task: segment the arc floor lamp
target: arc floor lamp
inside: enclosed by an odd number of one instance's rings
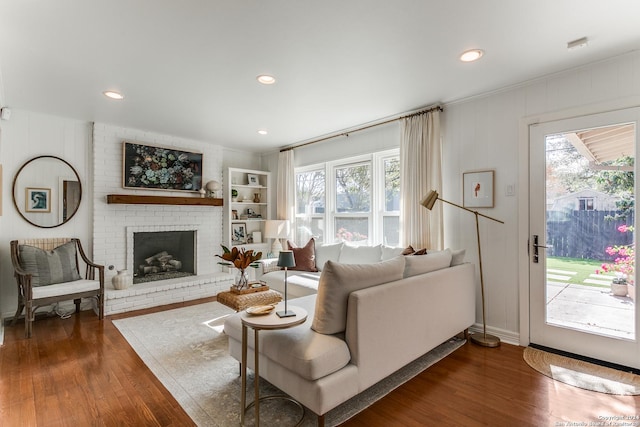
[[[420,204],[431,211],[437,200],[444,202],[474,214],[475,217],[479,263],[480,281],[481,285],[482,307],[483,334],[475,334],[471,335],[470,340],[476,344],[487,347],[498,347],[500,344],[500,338],[486,333],[485,299],[483,272],[481,249],[479,226],[479,216],[504,224],[504,222],[495,218],[483,214],[479,212],[440,198],[438,193],[434,190],[432,190],[421,200]]]

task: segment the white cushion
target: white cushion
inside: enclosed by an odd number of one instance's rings
[[[96,290],[100,289],[100,282],[97,280],[88,280],[82,279],[73,281],[49,285],[45,286],[33,287],[32,291],[34,299],[38,299],[71,294]]]
[[[411,255],[405,256],[405,265],[403,277],[409,277],[449,267],[451,263],[452,255],[451,251],[447,249],[447,250],[430,253],[423,255]]]
[[[334,244],[329,244],[316,246],[316,267],[320,272],[322,270],[326,262],[330,260],[336,262],[338,261],[343,244],[342,242]]]
[[[384,245],[382,245],[381,250],[382,250],[382,254],[381,259],[383,261],[391,259],[397,256],[401,255],[404,250],[404,248],[399,247],[395,247]]]
[[[464,263],[464,259],[466,251],[466,249],[453,250],[449,249],[447,249],[451,251],[452,255],[451,266],[460,265],[460,264]]]
[[[349,294],[354,291],[401,279],[404,268],[404,257],[397,257],[390,260],[372,264],[345,264],[328,261],[321,274],[319,283],[312,329],[323,334],[336,334],[344,331],[346,327],[347,307]]]
[[[337,262],[344,264],[368,264],[380,262],[382,257],[382,250],[381,245],[369,246],[352,246],[345,243],[341,251]]]

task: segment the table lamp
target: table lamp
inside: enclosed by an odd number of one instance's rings
[[[280,239],[288,237],[289,233],[289,220],[265,220],[265,232],[264,237],[274,239],[271,248],[271,253],[273,257],[278,257],[279,252],[283,249]]]
[[[480,280],[481,285],[482,307],[483,330],[483,334],[473,334],[469,339],[476,344],[487,347],[498,347],[500,344],[500,338],[486,333],[485,302],[485,297],[483,275],[482,260],[480,238],[478,217],[481,216],[488,219],[504,224],[504,222],[478,212],[440,198],[437,192],[432,189],[419,203],[424,207],[430,210],[432,209],[438,199],[444,202],[474,214],[475,216],[477,240],[479,262]]]
[[[284,311],[279,311],[275,313],[281,318],[286,317],[291,317],[296,315],[294,311],[289,311],[287,305],[287,288],[288,284],[287,269],[291,267],[295,267],[295,261],[294,256],[292,251],[289,250],[285,251],[280,251],[278,258],[277,266],[284,268],[285,272],[285,287],[284,300],[285,304]]]

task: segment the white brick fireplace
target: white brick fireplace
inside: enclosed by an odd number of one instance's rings
[[[221,147],[200,142],[95,123],[93,131],[93,257],[96,262],[114,268],[105,270],[105,284],[107,288],[105,315],[206,297],[227,289],[233,279],[229,274],[220,272],[215,256],[219,253],[222,240],[222,207],[173,205],[147,205],[107,204],[106,198],[107,194],[126,194],[200,197],[197,193],[150,190],[124,189],[122,185],[122,141],[134,141],[149,145],[178,148],[183,150],[203,153],[203,183],[213,179],[222,182],[222,151]],[[183,278],[136,284],[125,290],[114,290],[111,285],[111,279],[117,270],[133,267],[127,257],[133,249],[127,235],[127,229],[168,229],[185,227],[197,231],[197,275]]]

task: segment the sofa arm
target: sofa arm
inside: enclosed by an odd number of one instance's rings
[[[281,267],[277,266],[278,258],[269,258],[263,259],[257,262],[258,266],[255,272],[256,274],[256,279],[258,279],[263,275],[268,273],[272,271],[276,271],[281,270]]]

